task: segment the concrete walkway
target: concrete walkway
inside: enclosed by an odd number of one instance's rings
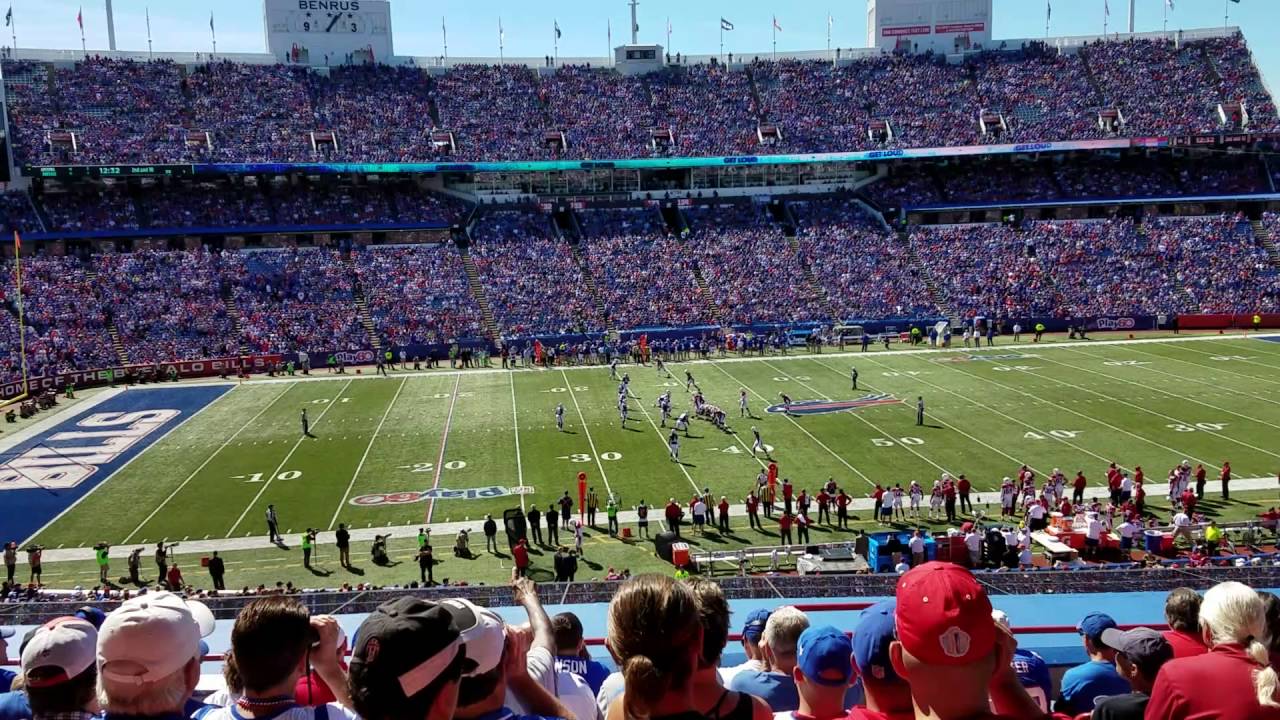
[[[182,541],[178,551],[184,555],[278,548],[266,535],[234,538]],[[350,529],[352,542],[371,542],[375,535],[388,535],[394,539],[416,538],[420,523],[400,526]],[[436,523],[429,526],[437,544],[452,544],[455,534],[465,527],[479,534],[483,520],[463,522]],[[48,549],[43,555],[44,563],[93,560],[95,555],[91,547]],[[1277,491],[1277,505],[1280,505],[1280,482],[1274,477],[1231,480],[1231,489],[1236,492],[1273,489]],[[974,505],[983,505],[987,518],[994,518],[998,512],[998,492],[974,493]],[[1167,495],[1167,483],[1146,483],[1148,498],[1161,499]],[[854,499],[850,506],[852,512],[868,512],[874,508],[874,501],[866,497]],[[650,507],[651,530],[657,531],[663,520],[663,506]],[[130,551],[139,544],[114,546],[109,553],[111,558],[127,558]],[[1085,494],[1088,499],[1104,499],[1110,495],[1105,487],[1087,487]],[[637,516],[634,510],[618,512],[621,526],[634,526]],[[300,531],[295,528],[286,531],[287,546],[300,546]],[[1220,495],[1220,481],[1211,481],[1206,484],[1206,497]],[[331,545],[335,542],[334,532],[323,532],[318,534],[318,543]],[[732,504],[731,515],[740,522],[743,512],[739,499]],[[596,515],[602,529],[606,527],[603,513]],[[571,541],[572,535],[562,530],[560,537]],[[923,512],[928,509],[926,496]],[[170,537],[169,541],[182,539]]]

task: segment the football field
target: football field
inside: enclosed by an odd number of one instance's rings
[[[602,499],[613,493],[627,511],[643,500],[659,507],[672,497],[684,501],[701,488],[729,497],[740,520],[741,503],[766,459],[751,454],[753,425],[785,478],[813,491],[830,476],[857,499],[879,484],[920,482],[927,488],[943,472],[968,475],[983,502],[997,501],[991,490],[1025,463],[1043,477],[1054,469],[1083,470],[1093,487],[1102,482],[1107,463],[1143,467],[1152,482],[1162,482],[1167,469],[1184,459],[1205,464],[1211,476],[1229,459],[1236,478],[1273,478],[1280,468],[1280,344],[1252,338],[1205,338],[1191,340],[1000,345],[973,351],[904,350],[730,358],[670,365],[671,377],[659,375],[653,366],[622,365],[631,378],[630,420],[623,427],[617,408],[617,385],[607,367],[546,369],[392,372],[389,377],[317,374],[308,379],[259,379],[234,386],[152,445],[35,534],[47,548],[86,548],[96,542],[135,546],[164,540],[193,542],[266,536],[265,509],[273,504],[288,535],[342,524],[361,529],[479,520],[514,507],[546,509],[568,489],[576,500],[576,475],[583,471]],[[708,401],[727,410],[729,433],[697,419],[681,442],[681,463],[670,462],[655,398],[670,389],[676,415],[693,408],[683,378],[690,371]],[[739,390],[747,390],[751,417],[739,417]],[[916,425],[916,397],[925,398],[925,426]],[[565,405],[565,432],[556,431],[554,408]],[[314,437],[303,436],[299,415],[306,408]],[[780,392],[795,402],[791,415],[779,411]],[[763,544],[769,538],[745,536],[740,544]],[[859,369],[858,389],[851,388],[850,368]],[[173,392],[161,386],[127,393]]]

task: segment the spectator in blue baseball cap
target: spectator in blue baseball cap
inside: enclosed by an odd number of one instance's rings
[[[759,672],[765,670],[763,652],[760,645],[764,630],[772,611],[761,607],[751,612],[747,617],[741,633],[741,641],[747,660],[741,664],[719,670],[722,683],[727,687],[736,675],[744,671]]]
[[[1115,665],[1116,651],[1102,642],[1102,634],[1107,630],[1117,628],[1117,624],[1111,616],[1099,611],[1085,615],[1076,628],[1082,637],[1083,646],[1089,657],[1088,661],[1070,669],[1063,675],[1058,697],[1055,703],[1055,711],[1073,715],[1093,711],[1095,698],[1131,693],[1130,685],[1117,671]]]
[[[845,717],[847,710],[845,702],[846,693],[853,681],[853,652],[851,642],[845,634],[833,626],[811,627],[802,632],[797,644],[797,662],[792,674],[799,693],[799,707],[793,716],[813,720],[832,720]]]
[[[912,720],[915,716],[909,685],[894,672],[890,657],[890,646],[896,638],[895,627],[896,601],[891,600],[881,602],[862,611],[854,631],[852,646],[853,659],[865,694],[864,704],[851,708],[848,720]]]

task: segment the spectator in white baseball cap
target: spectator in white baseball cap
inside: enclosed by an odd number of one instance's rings
[[[199,679],[201,656],[201,638],[212,632],[214,625],[212,613],[201,603],[186,601],[170,592],[157,592],[131,599],[108,615],[98,633],[97,645],[98,699],[105,716],[166,717],[181,713]]]
[[[50,621],[36,630],[22,653],[22,667],[26,692],[33,720],[88,720],[98,713],[98,702],[95,694],[97,674],[95,662],[96,656],[97,631],[90,622],[79,618],[63,617]]]

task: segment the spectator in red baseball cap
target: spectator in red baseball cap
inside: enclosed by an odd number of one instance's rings
[[[1003,717],[1024,719],[1046,717],[1022,688],[1010,661],[1017,644],[1010,633],[998,628],[992,616],[992,606],[983,588],[967,569],[953,563],[931,562],[912,569],[900,578],[897,586],[895,619],[898,639],[890,645],[890,657],[895,673],[909,683],[917,720],[980,720]]]

